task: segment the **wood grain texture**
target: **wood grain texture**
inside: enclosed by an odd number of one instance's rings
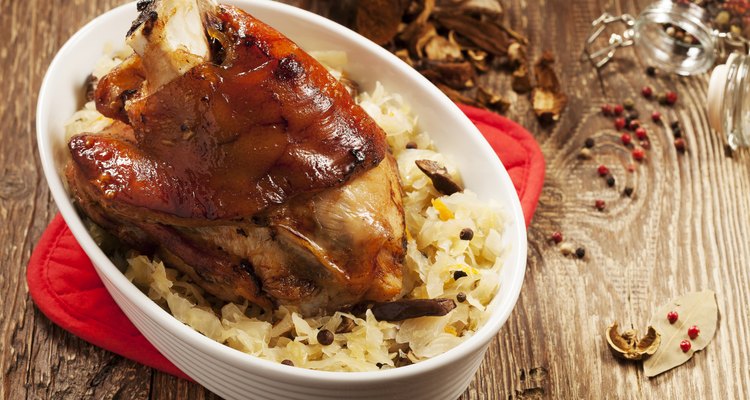
[[[487,74],[480,79],[514,101],[507,115],[530,129],[538,139],[547,160],[547,179],[536,215],[529,230],[529,259],[524,287],[514,312],[491,346],[477,376],[461,399],[588,398],[750,398],[750,316],[746,308],[750,300],[750,206],[750,154],[745,150],[726,157],[724,140],[709,129],[705,112],[706,78],[646,77],[631,48],[625,50],[599,74],[579,59],[590,22],[603,11],[637,13],[648,1],[578,0],[502,0],[508,23],[530,38],[529,56],[533,61],[547,48],[558,57],[555,66],[570,102],[559,123],[542,128],[532,115],[528,98],[512,93],[508,74]],[[34,398],[215,399],[214,395],[199,386],[147,368],[97,348],[57,328],[35,309],[25,286],[24,273],[31,250],[56,210],[42,175],[35,142],[34,114],[38,88],[51,58],[67,38],[94,16],[125,1],[118,0],[24,1],[0,0],[0,124],[2,140],[0,147],[0,261],[0,399]],[[618,362],[609,353],[601,333],[615,319],[625,326],[644,329],[653,309],[681,293],[704,289],[716,290],[721,321],[714,342],[685,365],[650,380],[644,377],[639,365]],[[617,102],[629,97],[635,99],[642,117],[659,108],[667,121],[680,120],[689,149],[683,156],[675,151],[669,129],[648,122],[652,148],[633,174],[625,170],[631,160],[610,120],[597,113],[601,102]],[[639,92],[643,85],[675,90],[681,95],[677,106],[669,109],[641,99]],[[586,247],[585,260],[563,257],[548,237],[555,229],[563,232],[567,242]],[[579,160],[576,155],[588,136],[596,140],[593,160]],[[616,178],[615,190],[596,175],[596,165],[607,164]],[[326,9],[325,1],[297,1],[319,12]],[[608,202],[604,213],[594,210],[595,198]],[[620,194],[625,184],[635,188],[631,199]]]

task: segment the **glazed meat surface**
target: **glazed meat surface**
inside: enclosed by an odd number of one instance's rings
[[[300,306],[306,314],[345,307],[368,301],[392,301],[402,294],[402,267],[405,250],[405,230],[400,184],[395,160],[388,154],[384,133],[325,68],[283,35],[237,8],[179,0],[196,8],[167,13],[168,2],[138,2],[142,13],[130,33],[136,53],[99,81],[95,94],[97,110],[116,121],[102,133],[76,135],[68,142],[72,160],[65,171],[73,196],[84,213],[127,245],[156,256],[187,274],[214,296],[231,301],[247,300],[269,309],[282,304]],[[186,15],[200,16],[200,34],[190,46],[174,46],[168,42],[169,16]],[[208,51],[203,54],[202,39]]]

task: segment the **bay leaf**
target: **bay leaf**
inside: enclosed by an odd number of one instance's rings
[[[699,292],[691,292],[675,299],[657,309],[649,324],[654,327],[661,336],[662,340],[661,344],[656,352],[644,362],[644,372],[647,377],[653,377],[688,361],[694,353],[705,348],[712,339],[717,329],[718,317],[718,308],[714,291],[707,290]],[[688,328],[694,325],[701,329],[699,334],[696,338],[691,340],[687,333]],[[666,315],[671,311],[676,311],[680,318],[671,325]],[[692,348],[686,352],[682,351],[679,344],[683,340],[689,340]]]

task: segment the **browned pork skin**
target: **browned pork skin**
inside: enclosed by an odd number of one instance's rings
[[[160,20],[157,11],[170,5],[157,2],[139,2],[146,16],[132,30],[141,35],[140,54],[136,54],[100,80],[96,92],[97,109],[117,121],[103,133],[77,135],[68,143],[73,158],[66,171],[69,184],[80,208],[97,223],[131,246],[157,255],[167,263],[187,273],[208,292],[229,302],[247,300],[267,308],[279,305],[297,305],[307,314],[337,309],[362,302],[388,302],[403,295],[402,269],[405,250],[405,226],[399,179],[395,161],[387,152],[384,132],[321,65],[284,36],[241,10],[223,5],[206,10],[206,0],[200,0],[210,51],[205,60],[194,54],[171,60],[153,60],[169,49],[160,33],[169,22]]]

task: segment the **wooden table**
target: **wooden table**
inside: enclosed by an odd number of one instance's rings
[[[547,161],[547,180],[529,234],[529,258],[523,290],[515,310],[492,345],[478,375],[462,399],[559,398],[714,398],[731,399],[750,398],[750,317],[747,306],[750,301],[750,157],[747,150],[725,155],[725,140],[709,129],[704,108],[707,77],[679,78],[669,76],[647,77],[631,49],[620,52],[615,62],[603,69],[600,82],[593,68],[579,59],[590,22],[603,11],[636,13],[649,1],[569,0],[532,1],[502,0],[510,24],[528,37],[530,59],[535,60],[545,48],[555,52],[557,69],[570,102],[560,122],[550,127],[541,127],[532,115],[528,98],[510,92],[507,73],[491,74],[483,78],[514,101],[507,115],[529,128],[539,140]],[[217,397],[198,385],[160,373],[93,346],[58,328],[36,309],[27,292],[23,273],[33,247],[56,211],[45,182],[36,148],[34,120],[37,94],[43,75],[56,50],[84,23],[123,0],[27,1],[0,0],[0,168],[1,257],[0,280],[0,396],[4,399],[35,398],[117,398],[152,399]],[[644,330],[654,308],[681,293],[703,289],[716,290],[721,318],[715,340],[685,365],[653,379],[645,378],[640,367],[613,359],[601,334],[612,321]],[[640,88],[647,84],[659,90],[675,89],[681,98],[673,109],[660,107],[667,120],[681,121],[689,149],[685,155],[677,154],[665,129],[653,127],[648,160],[631,173],[625,169],[631,158],[609,121],[598,113],[600,103],[637,99],[637,111],[646,116],[656,104],[640,99]],[[585,260],[566,257],[547,238],[560,229],[568,242],[586,247]],[[613,190],[595,172],[599,163],[608,164],[618,182]],[[593,160],[578,160],[577,152],[589,136],[596,140]],[[608,205],[604,213],[593,210],[594,199],[604,199]],[[620,194],[625,184],[635,188],[632,199]]]

